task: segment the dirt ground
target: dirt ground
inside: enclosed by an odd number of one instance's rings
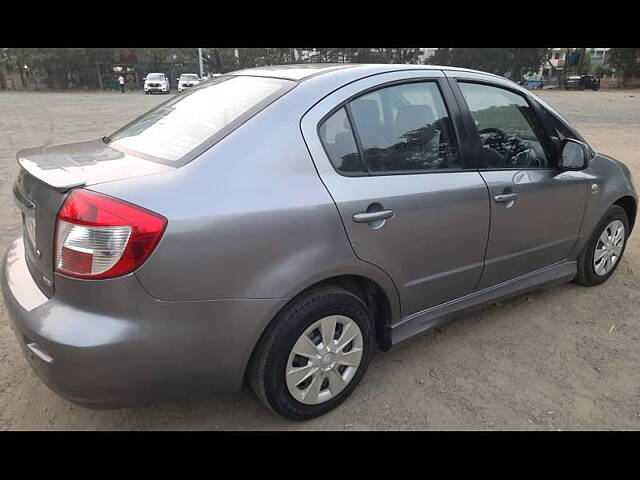
[[[8,325],[7,313],[0,299],[0,429],[136,429],[269,429],[302,430],[308,429],[369,430],[511,429],[526,430],[613,429],[640,429],[640,233],[634,232],[619,269],[607,283],[592,289],[570,284],[521,296],[456,320],[442,328],[417,337],[376,358],[359,387],[341,408],[307,423],[293,423],[276,417],[260,404],[248,388],[237,394],[141,408],[99,411],[78,407],[49,391],[29,368]],[[14,156],[18,149],[48,143],[59,143],[102,137],[166,98],[135,93],[4,93],[0,93],[0,249],[4,252],[10,241],[20,235],[19,217],[11,199],[11,186],[18,169]],[[630,167],[640,187],[640,91],[543,91],[541,96],[568,118],[597,150],[618,158]]]

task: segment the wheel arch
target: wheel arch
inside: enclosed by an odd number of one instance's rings
[[[326,285],[338,286],[361,298],[372,312],[377,346],[384,351],[391,349],[391,324],[395,315],[399,315],[399,300],[395,288],[389,293],[389,287],[385,288],[377,281],[360,273],[344,273],[325,277],[300,286],[290,297],[288,301],[278,309],[265,325],[253,347],[245,365],[243,377],[246,381],[249,370],[259,346],[274,321],[282,311],[288,307],[295,299],[313,289]]]
[[[377,346],[383,350],[388,350],[391,346],[391,327],[392,313],[391,302],[384,289],[376,282],[364,276],[350,274],[348,275],[338,275],[321,281],[304,290],[303,293],[310,289],[322,285],[333,285],[341,287],[362,299],[372,313]]]
[[[635,222],[637,210],[637,204],[635,199],[632,196],[628,195],[617,199],[613,204],[619,206],[624,209],[627,215],[628,220],[629,224],[629,235],[633,229]]]
[[[331,285],[341,287],[359,297],[365,303],[372,313],[377,344],[383,350],[388,350],[391,346],[391,326],[393,319],[399,315],[399,301],[395,287],[379,280],[383,279],[357,272],[350,272],[327,274],[323,276],[306,282],[291,292],[290,299],[267,324],[265,331],[280,311],[284,310],[289,304],[300,296],[315,288],[325,285]]]

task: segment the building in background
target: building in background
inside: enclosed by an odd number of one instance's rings
[[[605,62],[607,54],[610,48],[588,48],[588,55],[590,55],[590,63],[592,72],[596,70],[597,68],[602,66]]]
[[[576,49],[562,48],[551,48],[549,58],[542,66],[539,71],[526,76],[527,79],[545,80],[550,84],[557,84],[562,77],[565,69],[574,70],[578,65],[580,61],[580,56]],[[584,74],[595,74],[598,68],[603,66],[606,60],[607,53],[611,48],[587,48],[585,52],[586,56],[585,61],[589,62],[584,67]]]
[[[527,77],[527,79],[545,80],[550,84],[557,84],[566,65],[568,48],[550,48],[550,57],[542,66],[539,71],[534,74]]]

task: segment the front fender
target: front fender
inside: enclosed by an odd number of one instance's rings
[[[573,259],[577,258],[591,237],[596,227],[609,208],[621,198],[629,196],[633,198],[637,206],[637,194],[631,180],[631,175],[628,168],[620,162],[608,156],[598,153],[591,162],[589,166],[581,172],[589,178],[589,185],[584,215],[578,240],[569,258]]]

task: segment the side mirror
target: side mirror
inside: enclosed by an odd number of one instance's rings
[[[146,76],[145,75],[142,79],[144,82],[146,80]]]
[[[559,166],[561,170],[581,170],[587,167],[588,163],[588,147],[583,143],[577,140],[567,138],[563,140]]]

